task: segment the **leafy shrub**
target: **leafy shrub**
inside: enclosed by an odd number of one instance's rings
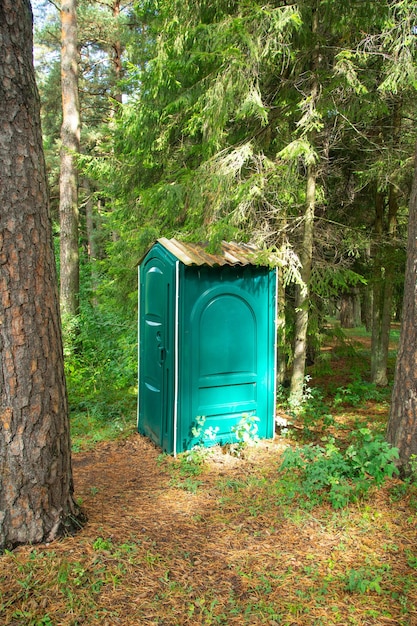
[[[394,461],[398,456],[398,450],[392,447],[379,435],[372,435],[369,429],[363,428],[353,434],[353,441],[345,451],[340,448],[333,437],[322,439],[326,442],[324,446],[310,444],[297,448],[286,448],[280,470],[291,474],[295,470],[298,474],[300,482],[300,492],[308,498],[315,498],[319,500],[328,500],[334,508],[340,508],[345,506],[350,502],[364,496],[372,485],[380,485],[387,478],[399,473]]]
[[[367,382],[360,379],[354,381],[345,387],[337,387],[333,403],[335,407],[342,404],[348,404],[355,407],[361,405],[367,401],[381,401],[385,400],[387,396],[387,392],[380,389],[373,383]]]

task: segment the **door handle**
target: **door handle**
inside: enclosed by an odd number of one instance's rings
[[[164,347],[163,346],[159,346],[158,348],[159,352],[159,363],[162,364],[164,363],[166,356],[166,351]]]

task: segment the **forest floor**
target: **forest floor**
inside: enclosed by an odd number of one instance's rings
[[[47,545],[21,547],[0,557],[0,625],[5,626],[33,626],[240,625],[340,625],[417,626],[417,490],[395,478],[386,480],[382,487],[371,489],[366,498],[335,511],[327,501],[311,503],[297,496],[292,480],[286,481],[279,470],[284,449],[299,444],[290,436],[278,432],[275,438],[245,449],[239,457],[218,447],[202,454],[180,455],[176,458],[161,454],[149,440],[133,432],[124,438],[100,444],[72,455],[76,493],[89,522],[76,534]],[[339,406],[337,416],[339,423],[387,421],[388,403],[369,400],[357,407]],[[332,352],[331,369],[342,380],[351,364]]]

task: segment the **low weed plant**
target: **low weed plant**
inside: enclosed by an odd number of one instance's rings
[[[218,434],[219,428],[217,425],[216,427],[210,426],[204,429],[204,427],[207,418],[204,416],[197,416],[194,422],[191,426],[190,433],[191,431],[191,437],[189,441],[189,446],[193,441],[195,442],[193,448],[198,448],[207,445],[213,445],[216,441],[217,436]]]
[[[261,420],[255,415],[247,414],[243,414],[242,417],[236,425],[232,427],[232,431],[235,435],[238,442],[244,444],[248,445],[253,444],[259,442],[258,429],[258,422]]]
[[[341,508],[365,496],[372,485],[381,485],[386,478],[399,473],[394,460],[398,458],[398,450],[390,446],[381,435],[373,435],[369,429],[363,428],[353,433],[350,445],[345,449],[338,445],[334,437],[323,438],[324,445],[317,445],[309,444],[296,448],[289,447],[284,451],[283,460],[280,469],[285,474],[293,475],[294,471],[298,474],[300,493],[307,499],[312,499],[318,502],[329,501],[334,509]]]
[[[209,453],[208,449],[202,446],[195,446],[193,449],[179,454],[174,458],[164,453],[160,454],[157,460],[158,464],[166,469],[168,473],[171,477],[169,483],[170,486],[192,493],[196,493],[198,489],[202,484],[202,481],[197,478],[204,472],[204,467],[206,458]]]
[[[261,420],[256,415],[244,413],[239,421],[231,429],[237,441],[232,443],[227,447],[230,453],[235,456],[240,457],[247,447],[255,445],[259,443],[258,428],[258,422]]]
[[[367,594],[373,591],[379,594],[383,593],[381,585],[383,581],[386,570],[386,568],[378,568],[374,569],[370,567],[363,567],[358,569],[351,569],[346,576],[346,588],[351,593]]]
[[[188,442],[189,447],[194,442],[191,451],[196,454],[200,452],[204,455],[203,448],[215,445],[220,445],[234,455],[239,456],[246,447],[255,444],[259,442],[258,429],[259,417],[255,415],[247,413],[243,413],[240,418],[231,429],[232,437],[228,437],[227,441],[221,441],[218,434],[220,430],[218,426],[212,426],[206,427],[206,416],[197,416],[190,428],[190,438]]]
[[[383,390],[377,387],[374,383],[368,382],[359,378],[354,381],[345,387],[337,387],[335,394],[333,404],[336,407],[345,404],[354,407],[362,406],[368,401],[374,401],[378,402],[387,401],[390,390]]]

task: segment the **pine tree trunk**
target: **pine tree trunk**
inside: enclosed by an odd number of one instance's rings
[[[122,103],[122,94],[120,90],[120,83],[122,76],[122,46],[121,42],[118,37],[112,44],[112,48],[113,52],[112,60],[114,69],[115,83],[115,87],[113,90],[113,96],[114,100],[120,104]],[[116,22],[120,19],[120,0],[115,0],[112,9],[113,17]]]
[[[35,82],[32,58],[32,18],[29,0],[1,0],[0,5],[0,126],[1,130],[0,149],[0,297],[1,301],[0,344],[0,550],[20,544],[49,540],[74,527],[80,512],[73,500],[69,429],[55,265],[48,205],[46,174],[42,148],[39,101]]]
[[[342,328],[353,328],[361,325],[361,308],[360,293],[358,288],[354,287],[349,291],[342,294],[340,304],[340,320]]]
[[[387,430],[387,438],[390,443],[399,448],[400,464],[405,474],[410,470],[409,465],[411,455],[417,455],[417,142],[415,152],[414,177],[409,206],[408,239],[407,248],[407,259],[404,290],[403,313],[400,339],[389,420]]]
[[[393,283],[394,277],[392,272],[387,268],[385,272],[383,284],[380,286],[378,299],[374,297],[374,312],[372,332],[371,371],[371,378],[372,382],[379,386],[386,386],[388,383],[387,368],[388,360],[389,340],[391,321],[391,314],[393,290]]]
[[[61,59],[61,77],[63,120],[61,130],[60,212],[60,295],[61,311],[64,318],[77,316],[79,307],[79,261],[78,226],[79,221],[78,210],[78,175],[76,159],[80,146],[80,120],[78,90],[78,61],[77,38],[76,0],[62,0],[61,7],[62,40]]]
[[[373,299],[373,292],[372,288],[369,284],[360,288],[361,297],[361,320],[365,327],[367,332],[371,332],[372,328],[372,321]],[[371,265],[371,247],[372,246],[368,245],[365,251],[365,262],[369,265]]]

